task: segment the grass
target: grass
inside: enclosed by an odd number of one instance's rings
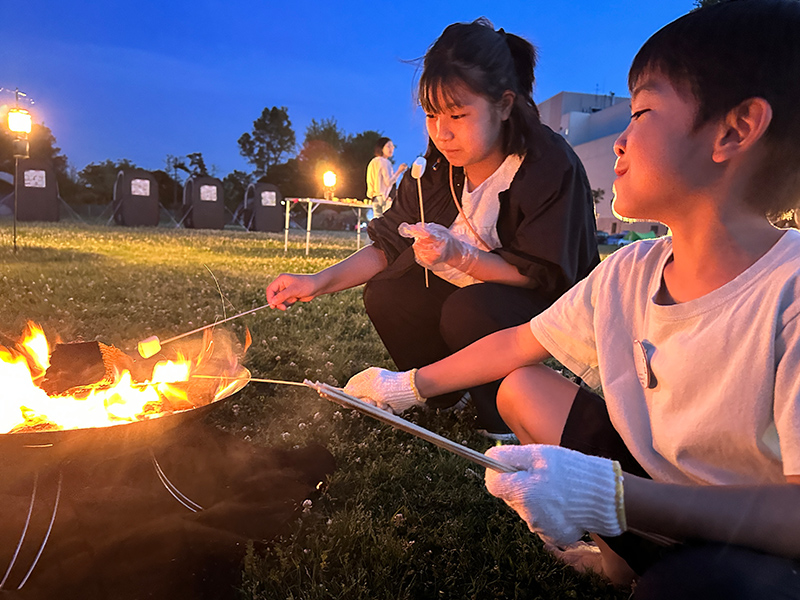
[[[550,556],[514,512],[484,491],[482,469],[416,438],[331,403],[302,388],[252,383],[211,415],[216,425],[256,444],[287,447],[320,442],[336,457],[338,469],[277,541],[250,547],[243,569],[243,583],[236,596],[243,599],[404,598],[577,598],[626,599],[630,591],[613,589],[596,576],[579,576]],[[126,228],[64,224],[20,224],[17,254],[12,253],[10,224],[0,220],[0,333],[16,338],[27,319],[37,321],[66,341],[98,339],[132,351],[137,341],[154,333],[163,338],[264,303],[264,286],[282,271],[313,272],[349,255],[355,248],[355,234],[313,234],[313,252],[306,258],[301,233],[292,234],[289,251],[284,254],[282,234]],[[243,339],[246,325],[254,340],[245,362],[255,376],[297,381],[306,377],[342,386],[351,375],[370,365],[393,367],[390,358],[364,313],[359,290],[350,290],[281,312],[263,311],[228,324]],[[416,412],[411,418],[421,425],[483,452],[490,443],[473,431],[470,411],[456,415]]]

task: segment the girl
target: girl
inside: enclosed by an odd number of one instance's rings
[[[419,85],[419,101],[427,115],[428,144],[427,168],[420,179],[426,225],[400,225],[422,221],[416,180],[404,177],[392,208],[368,225],[372,243],[341,262],[313,275],[280,274],[265,291],[270,305],[284,310],[291,304],[365,283],[365,309],[399,370],[406,370],[430,364],[493,332],[527,322],[599,264],[591,189],[580,161],[563,138],[541,124],[532,96],[536,52],[531,43],[481,20],[449,25],[427,52]],[[498,414],[495,402],[497,382],[469,390],[477,411],[479,428],[499,440],[511,433]],[[463,394],[452,393],[427,400],[428,407],[441,408],[454,405]],[[434,270],[427,283],[422,265]]]
[[[377,140],[374,150],[374,157],[370,162],[367,168],[366,180],[367,186],[367,197],[372,200],[375,217],[381,216],[391,205],[390,193],[400,175],[408,168],[404,162],[394,171],[390,160],[394,153],[395,147],[392,141],[386,137],[382,137]]]

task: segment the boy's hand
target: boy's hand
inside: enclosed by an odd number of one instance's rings
[[[417,369],[398,373],[374,367],[370,367],[352,377],[344,388],[345,392],[368,403],[395,414],[399,414],[413,407],[422,405],[426,400],[419,395],[414,379]]]
[[[446,228],[436,223],[419,223],[412,225],[403,222],[398,228],[400,236],[416,239],[413,246],[416,260],[423,267],[435,270],[437,265],[445,264],[468,274],[478,260],[479,250],[475,247],[458,239]]]
[[[532,444],[520,446],[509,445],[490,448],[485,455],[522,470],[515,473],[499,473],[487,468],[485,479],[488,491],[503,500],[525,520],[531,530],[550,540],[558,546],[563,546],[576,542],[587,532],[616,537],[626,530],[624,507],[622,492],[622,472],[617,462],[584,454],[556,446]]]

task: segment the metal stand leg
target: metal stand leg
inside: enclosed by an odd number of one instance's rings
[[[307,257],[309,254],[310,234],[311,230],[313,209],[312,206],[312,202],[309,200],[307,203],[308,210],[307,211],[307,219],[306,240],[305,253]]]
[[[284,200],[286,206],[285,213],[284,243],[284,252],[287,252],[288,248],[288,238],[290,222],[290,203],[288,200]]]
[[[46,546],[50,536],[59,507],[63,480],[63,472],[59,472],[57,490],[48,527],[37,553],[26,573],[16,588],[21,589],[29,579],[39,560]],[[38,472],[34,477],[33,488],[27,516],[18,544],[3,578],[0,582],[0,590],[5,589],[5,586],[15,565],[26,538],[30,524],[33,511],[36,501],[38,486]]]
[[[192,512],[198,512],[203,510],[202,506],[196,503],[183,494],[167,477],[151,450],[151,458],[157,475],[162,484],[167,490],[179,503]]]

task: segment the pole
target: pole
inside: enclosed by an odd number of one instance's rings
[[[15,156],[14,192],[13,226],[13,251],[15,255],[17,252],[17,214],[18,200],[19,178],[19,156]]]

